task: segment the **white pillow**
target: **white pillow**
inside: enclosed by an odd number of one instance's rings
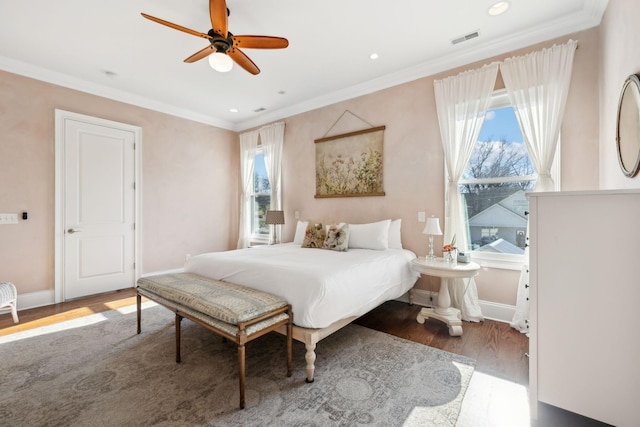
[[[304,240],[306,230],[308,223],[308,221],[300,221],[298,220],[294,237],[294,239],[293,243],[297,244],[302,245],[302,244]]]
[[[397,219],[392,221],[391,222],[389,230],[388,249],[403,249],[401,241],[401,219]]]
[[[387,250],[389,247],[389,231],[391,220],[378,221],[380,222],[364,224],[349,224],[349,237],[348,248],[357,248],[379,250]]]

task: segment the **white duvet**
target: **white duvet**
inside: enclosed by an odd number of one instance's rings
[[[345,252],[307,248],[301,248],[299,244],[290,243],[277,245],[203,254],[192,257],[185,263],[185,271],[220,280],[247,286],[277,295],[287,300],[292,306],[295,325],[308,328],[323,328],[340,319],[364,314],[384,302],[401,296],[414,285],[419,275],[410,268],[410,261],[417,256],[412,251],[401,249],[391,249],[383,251],[363,249],[350,249]]]

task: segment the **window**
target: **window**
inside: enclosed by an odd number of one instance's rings
[[[251,207],[251,241],[257,243],[268,243],[269,239],[269,225],[265,223],[266,215],[266,211],[270,208],[271,194],[271,186],[267,175],[263,152],[259,147],[254,162],[254,182]]]
[[[478,259],[520,263],[524,254],[527,220],[528,200],[525,193],[534,189],[537,177],[526,147],[513,109],[505,91],[494,94],[477,142],[459,184],[459,189],[466,212],[466,220],[469,249],[473,251],[473,258]],[[513,265],[514,269],[520,267]]]

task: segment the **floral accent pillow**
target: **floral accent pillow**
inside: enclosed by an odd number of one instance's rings
[[[325,226],[321,223],[315,224],[310,222],[307,226],[304,239],[301,247],[306,248],[322,248],[324,242],[326,238],[326,233]]]
[[[322,247],[324,249],[339,251],[348,251],[349,229],[349,224],[341,224],[339,225],[330,225],[327,230],[327,234]]]

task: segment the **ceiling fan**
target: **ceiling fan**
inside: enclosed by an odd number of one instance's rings
[[[166,26],[200,37],[207,39],[211,44],[185,59],[184,62],[192,63],[209,56],[210,65],[215,69],[222,72],[230,70],[234,61],[251,74],[257,75],[261,71],[256,65],[240,48],[276,49],[287,47],[289,43],[286,38],[269,36],[247,35],[237,36],[228,31],[228,19],[229,11],[224,0],[209,0],[209,11],[212,28],[206,34],[142,13],[143,17]]]

